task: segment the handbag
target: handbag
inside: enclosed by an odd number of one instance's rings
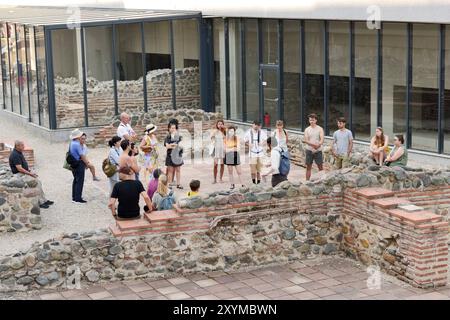
[[[63,168],[67,169],[68,170],[73,171],[74,167],[75,169],[78,164],[78,161],[71,155],[70,150],[70,143],[69,145],[69,149],[66,153],[66,155],[64,161]]]
[[[212,157],[214,156],[215,150],[215,146],[212,144],[210,144],[208,148],[208,154]]]
[[[112,177],[117,171],[117,166],[111,163],[108,156],[108,158],[104,159],[102,165],[102,169],[105,174],[108,178]]]

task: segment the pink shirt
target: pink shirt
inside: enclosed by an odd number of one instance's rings
[[[147,195],[148,195],[151,200],[152,198],[154,193],[156,192],[158,184],[158,180],[156,179],[152,179],[149,183],[147,189]]]

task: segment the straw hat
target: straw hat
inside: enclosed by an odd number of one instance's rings
[[[71,140],[79,138],[83,135],[83,132],[81,130],[77,129],[76,129],[71,132],[70,137]]]
[[[156,131],[157,128],[158,127],[152,124],[148,124],[150,125],[147,125],[145,131],[148,131],[149,135],[150,134]]]

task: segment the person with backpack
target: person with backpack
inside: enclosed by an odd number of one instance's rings
[[[289,173],[290,169],[290,163],[289,154],[287,148],[278,145],[277,140],[273,140],[270,136],[267,140],[267,144],[271,150],[270,152],[271,156],[271,162],[269,166],[269,170],[263,174],[263,178],[272,173],[272,178],[271,183],[273,188],[282,182],[288,180],[287,177]],[[272,143],[273,142],[274,146],[272,149]]]
[[[110,197],[110,201],[108,206],[111,210],[114,217],[120,219],[135,219],[140,217],[139,199],[142,197],[147,205],[144,208],[146,212],[150,212],[152,207],[152,203],[145,190],[140,180],[135,180],[133,175],[128,175],[119,182],[115,184]],[[118,200],[117,213],[116,210],[116,201]]]
[[[173,191],[168,186],[168,178],[165,174],[161,174],[158,179],[158,187],[152,198],[153,208],[158,211],[165,210],[171,210],[176,202],[176,199]]]
[[[109,165],[115,167],[114,173],[113,175],[108,177],[109,178],[110,188],[110,195],[115,185],[115,184],[119,182],[119,161],[122,150],[120,146],[121,140],[122,139],[118,136],[114,136],[108,143],[108,144],[110,148],[107,160]],[[105,170],[105,166],[102,166],[103,170]],[[106,172],[104,173],[108,176]]]
[[[250,165],[252,180],[254,184],[259,184],[261,179],[262,159],[264,155],[264,146],[267,139],[267,135],[265,131],[261,130],[261,125],[258,120],[253,121],[252,128],[248,130],[244,138],[244,142],[249,145],[249,155]]]

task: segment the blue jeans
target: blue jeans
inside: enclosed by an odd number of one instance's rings
[[[72,200],[74,201],[78,201],[82,200],[82,194],[84,182],[85,174],[85,164],[84,162],[80,160],[80,162],[78,166],[72,171],[74,178],[72,186]]]

